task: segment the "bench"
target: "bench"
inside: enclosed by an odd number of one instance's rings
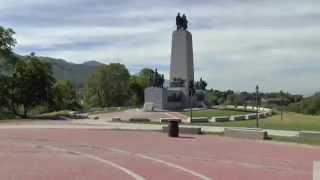
[[[202,134],[201,128],[185,127],[179,127],[179,133],[184,134]],[[167,133],[168,131],[168,126],[163,126],[162,129],[163,132]]]
[[[304,141],[319,142],[320,142],[320,132],[312,131],[300,131],[299,134],[299,140]]]
[[[244,128],[225,128],[224,131],[224,135],[227,137],[231,137],[240,138],[249,139],[264,140],[268,138],[267,133],[267,132],[262,130],[262,129]]]

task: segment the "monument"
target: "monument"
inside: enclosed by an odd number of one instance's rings
[[[191,33],[187,30],[187,24],[188,22],[185,15],[181,18],[179,13],[176,20],[177,28],[178,29],[174,31],[172,37],[171,61],[170,66],[170,81],[173,81],[175,79],[182,79],[186,81],[184,82],[189,82],[194,80],[194,75],[193,56],[193,52],[192,37]]]
[[[147,111],[158,110],[171,110],[182,109],[192,107],[206,107],[206,95],[205,90],[207,83],[201,79],[198,82],[194,83],[194,72],[193,53],[192,34],[188,30],[188,21],[186,15],[180,16],[179,12],[176,18],[176,23],[177,29],[173,32],[172,37],[172,44],[171,53],[169,87],[163,87],[164,77],[157,72],[157,69],[150,79],[150,84],[151,86],[145,89],[145,101],[144,110]]]

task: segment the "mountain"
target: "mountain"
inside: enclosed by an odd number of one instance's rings
[[[41,61],[45,61],[51,64],[52,69],[54,77],[58,80],[68,80],[72,82],[77,88],[83,87],[84,83],[86,82],[90,75],[105,64],[93,60],[84,62],[85,63],[80,64],[72,63],[62,59],[58,59],[49,57],[36,56]],[[10,73],[5,69],[7,62],[8,58],[0,53],[0,74],[5,74]],[[16,53],[14,53],[11,58],[11,59],[15,59],[26,60],[28,56],[24,55],[20,55]]]
[[[68,80],[72,82],[76,87],[82,87],[89,76],[93,73],[99,68],[105,64],[100,63],[96,61],[88,61],[81,64],[77,64],[65,61],[66,60],[60,59],[56,59],[48,57],[38,57],[39,59],[40,60],[48,62],[51,64],[52,69],[54,77],[59,80]]]
[[[94,60],[90,61],[87,61],[83,63],[83,65],[92,66],[96,66],[105,65],[97,61],[92,61]]]

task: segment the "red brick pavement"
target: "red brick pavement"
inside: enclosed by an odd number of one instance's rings
[[[108,179],[221,179],[233,180],[240,179],[280,180],[287,179],[293,180],[312,179],[312,162],[320,159],[320,148],[294,145],[266,143],[261,141],[255,141],[227,138],[216,136],[185,136],[178,138],[168,138],[167,135],[155,132],[89,130],[51,129],[1,129],[0,134],[0,179],[12,180],[63,179],[67,180],[74,179],[89,179],[93,180]]]

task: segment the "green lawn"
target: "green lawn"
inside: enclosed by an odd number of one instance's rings
[[[260,127],[267,129],[288,130],[299,130],[320,131],[320,116],[316,116],[306,115],[288,112],[286,112],[285,114],[284,112],[283,120],[281,120],[280,115],[275,115],[265,119],[262,119],[258,122],[260,122]],[[221,122],[213,123],[209,124],[215,126],[236,127],[248,127],[252,128],[256,127],[256,121],[254,120],[248,120],[244,121]]]
[[[251,112],[247,112],[232,110],[227,110],[213,109],[209,109],[207,110],[193,111],[192,115],[194,116],[192,117],[208,117],[210,118],[214,116],[222,116],[239,115],[243,115],[248,114]],[[190,116],[190,112],[183,112],[184,115]]]
[[[303,141],[296,137],[287,137],[275,136],[271,136],[271,139],[274,141],[288,142],[291,143],[306,144],[311,145],[320,145],[320,141],[309,141],[303,140]]]

